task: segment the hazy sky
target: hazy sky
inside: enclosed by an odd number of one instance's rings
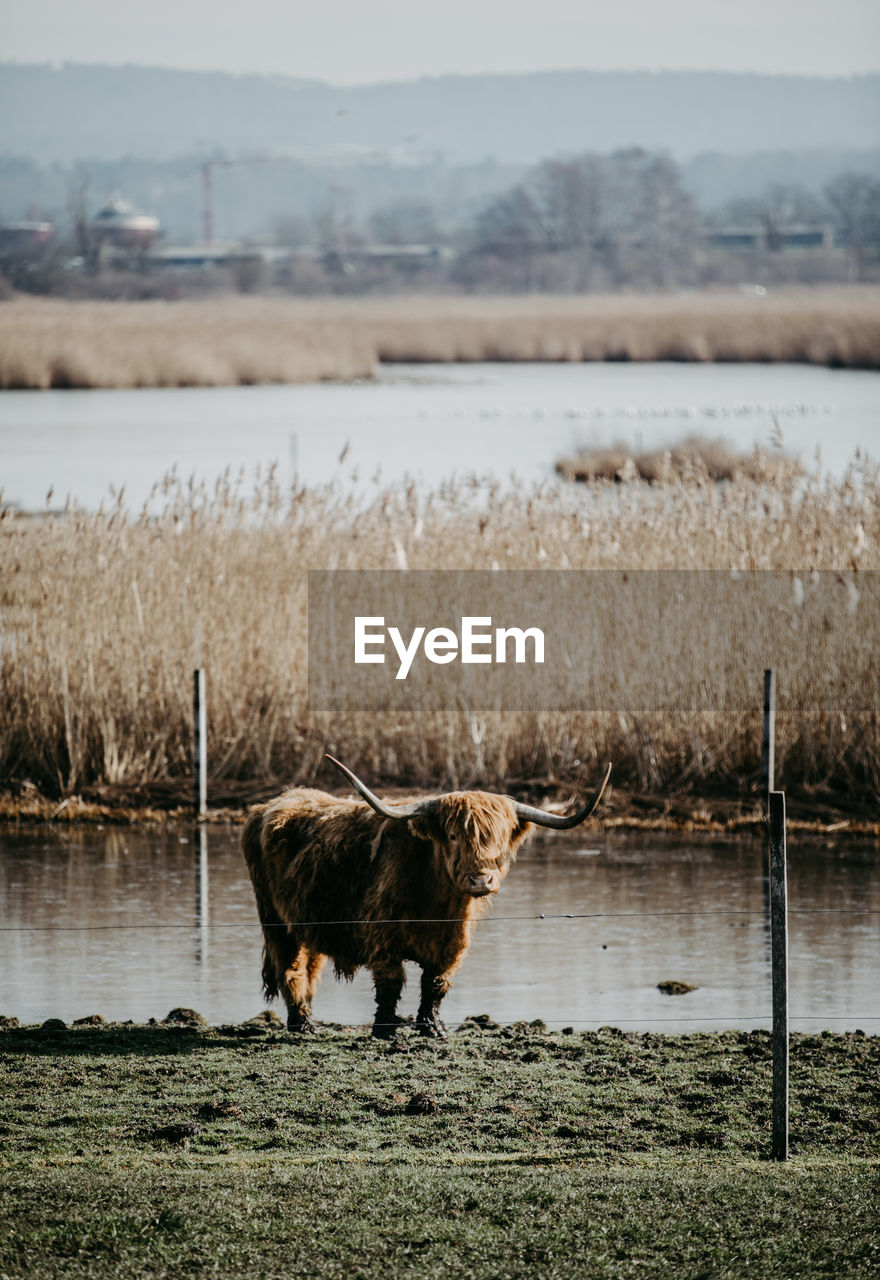
[[[501,72],[564,68],[615,69],[713,69],[837,75],[880,70],[880,3],[876,0],[641,0],[417,0],[173,0],[0,0],[0,59],[24,61],[131,62],[187,68],[280,73],[348,84],[450,73]]]

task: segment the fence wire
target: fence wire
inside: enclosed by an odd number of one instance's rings
[[[76,925],[53,925],[37,924],[0,926],[0,933],[25,932],[75,932],[115,930],[141,930],[207,928],[214,930],[252,928],[255,922],[263,929],[284,929],[326,926],[344,926],[438,924],[471,922],[483,926],[512,923],[571,920],[692,918],[739,916],[767,919],[767,912],[755,909],[713,909],[700,911],[623,912],[537,914],[491,917],[475,920],[470,917],[413,917],[320,920],[259,923],[259,921],[207,922],[194,917],[191,921],[175,922],[152,921],[145,923],[120,922]],[[787,914],[880,916],[880,909],[858,908],[789,908]]]

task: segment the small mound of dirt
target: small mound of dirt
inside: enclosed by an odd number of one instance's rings
[[[714,1086],[729,1086],[739,1084],[739,1079],[737,1075],[730,1071],[724,1070],[717,1070],[706,1073],[704,1077],[701,1075],[710,1084]]]
[[[182,1143],[202,1133],[202,1126],[192,1123],[179,1123],[160,1127],[151,1131],[149,1135],[151,1139],[166,1140],[173,1143]]]
[[[580,1136],[580,1130],[570,1125],[563,1124],[556,1127],[555,1133],[557,1137],[568,1138],[576,1138]]]
[[[672,980],[668,980],[657,984],[658,990],[668,995],[682,995],[696,990],[699,988],[684,981]]]
[[[464,1019],[466,1025],[470,1025],[477,1026],[485,1030],[495,1030],[499,1028],[499,1024],[487,1013],[476,1015],[471,1015]]]
[[[253,1018],[248,1021],[253,1024],[263,1024],[268,1027],[275,1030],[284,1030],[285,1025],[277,1013],[269,1009],[265,1009]]]
[[[272,1011],[267,1009],[250,1019],[240,1024],[222,1028],[226,1033],[237,1036],[259,1036],[274,1032],[281,1032],[285,1031],[285,1025],[279,1017]]]
[[[208,1121],[232,1118],[239,1118],[243,1116],[243,1110],[236,1104],[229,1101],[222,1101],[218,1103],[209,1102],[202,1104],[197,1111],[200,1118]]]
[[[41,1026],[41,1030],[46,1031],[67,1031],[67,1025],[64,1021],[58,1018],[49,1018]]]
[[[191,1008],[177,1007],[170,1011],[166,1018],[162,1020],[162,1025],[188,1026],[201,1028],[208,1026],[207,1022],[201,1014]]]
[[[18,1017],[12,1016],[0,1015],[0,1030],[11,1030],[19,1027],[20,1023]]]
[[[102,1015],[96,1013],[77,1019],[75,1019],[72,1024],[75,1027],[88,1027],[107,1026],[106,1021]]]
[[[430,1095],[426,1093],[415,1093],[410,1099],[405,1108],[406,1114],[413,1115],[435,1115],[438,1111],[438,1105],[435,1099]]]

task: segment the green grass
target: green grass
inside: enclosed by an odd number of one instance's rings
[[[621,1033],[549,1034],[541,1026],[462,1030],[443,1043],[419,1040],[406,1030],[397,1046],[381,1044],[347,1028],[298,1041],[260,1020],[237,1028],[108,1027],[53,1031],[13,1029],[0,1033],[0,1090],[6,1100],[0,1121],[0,1277],[345,1276],[862,1276],[877,1275],[880,1257],[876,1218],[880,1037],[795,1036],[792,1049],[792,1159],[787,1166],[769,1161],[770,1049],[766,1032],[670,1037]]]

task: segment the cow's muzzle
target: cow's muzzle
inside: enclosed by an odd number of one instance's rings
[[[481,897],[498,892],[500,885],[500,878],[496,872],[488,872],[486,873],[473,873],[468,875],[465,886],[468,893],[474,897]]]

